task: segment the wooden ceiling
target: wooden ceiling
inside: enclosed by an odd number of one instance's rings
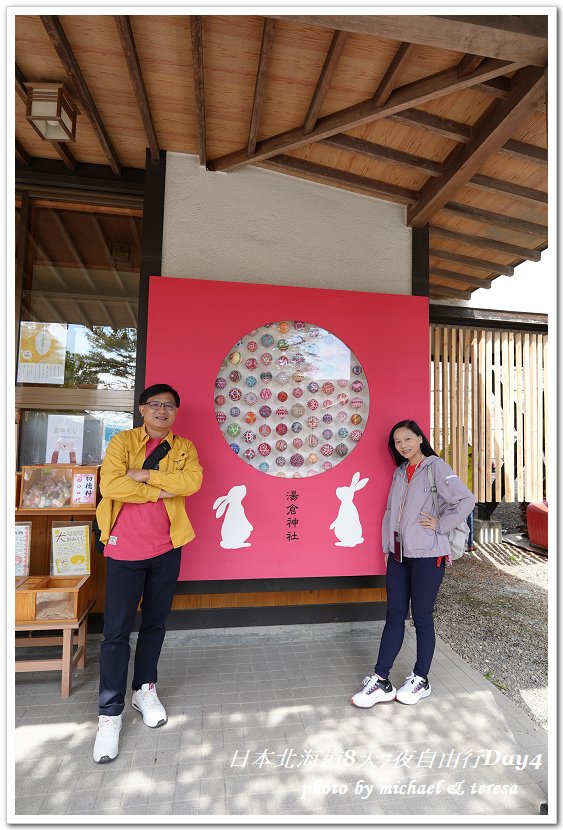
[[[117,177],[123,167],[144,168],[147,146],[156,158],[161,149],[197,155],[209,171],[236,171],[250,164],[405,205],[408,226],[430,226],[430,296],[468,298],[475,288],[488,287],[498,274],[513,275],[514,267],[526,259],[538,261],[547,244],[547,16],[489,15],[484,16],[378,15],[349,16],[297,15],[271,16],[96,15],[44,16],[17,15],[15,31],[16,77],[16,163],[28,166],[34,157],[60,159],[68,169],[81,162],[109,165]],[[25,119],[25,80],[64,81],[79,109],[76,142],[64,145],[42,141]]]

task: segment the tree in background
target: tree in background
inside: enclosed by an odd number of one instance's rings
[[[110,389],[131,389],[134,385],[136,358],[136,329],[130,328],[115,329],[104,326],[94,326],[85,333],[90,349],[86,354],[67,352],[65,367],[65,386],[75,387],[87,384]]]

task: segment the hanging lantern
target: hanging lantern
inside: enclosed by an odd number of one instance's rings
[[[75,140],[77,110],[67,94],[62,83],[54,82],[25,82],[28,91],[26,106],[26,118],[44,141],[61,141],[66,142]]]

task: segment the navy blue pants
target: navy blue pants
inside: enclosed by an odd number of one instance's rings
[[[405,623],[410,603],[412,616],[416,631],[417,649],[417,657],[414,669],[415,674],[424,677],[428,676],[435,648],[435,637],[433,611],[438,592],[444,575],[445,565],[445,557],[438,568],[436,558],[404,558],[402,563],[396,562],[391,553],[388,558],[386,579],[387,601],[387,614],[374,673],[386,679],[401,648],[404,637]]]
[[[180,568],[181,548],[176,548],[158,556],[144,560],[122,561],[106,557],[106,593],[104,617],[104,638],[100,652],[99,714],[113,716],[121,714],[124,708],[130,650],[129,638],[134,626],[138,604],[142,595],[141,612],[141,621],[135,654],[132,688],[136,690],[146,683],[157,683],[157,666],[166,630],[165,622],[170,612]]]

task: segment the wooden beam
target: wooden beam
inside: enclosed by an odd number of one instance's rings
[[[306,135],[313,129],[317,121],[320,110],[345,45],[348,36],[346,32],[336,31],[332,39],[317,85],[313,94],[309,108],[303,124],[303,130]]]
[[[134,312],[130,303],[126,301],[126,308],[131,320],[132,326],[132,328],[137,328],[137,318]]]
[[[306,135],[301,127],[290,130],[257,143],[255,153],[249,156],[246,147],[211,161],[207,168],[217,171],[231,170],[257,162],[278,154],[283,150],[288,151],[307,144],[388,116],[392,114],[470,87],[481,80],[510,72],[515,68],[513,64],[487,59],[472,75],[459,79],[456,69],[445,71],[395,89],[384,106],[377,107],[372,98],[319,119],[314,129]]]
[[[344,151],[365,156],[379,161],[406,166],[430,176],[439,176],[442,172],[442,164],[387,147],[347,135],[341,134],[324,139],[320,143]]]
[[[528,249],[515,245],[497,240],[476,235],[465,234],[435,225],[431,225],[431,234],[467,244],[473,247],[483,247],[520,257],[529,260],[538,262],[541,258],[541,250]]]
[[[475,86],[474,90],[491,96],[497,98],[503,99],[509,96],[511,88],[511,80],[507,78],[497,78]],[[537,112],[546,112],[546,101],[541,99],[537,101],[535,108]]]
[[[201,166],[206,166],[207,162],[206,149],[205,97],[204,88],[203,40],[202,21],[202,17],[192,15],[190,18],[192,53],[192,59],[194,86],[195,95],[199,161]]]
[[[54,305],[51,301],[45,294],[42,293],[37,296],[37,298],[43,301],[53,318],[52,322],[62,323],[66,321],[61,313]],[[50,322],[46,320],[45,322]]]
[[[15,88],[16,92],[22,101],[25,103],[27,102],[27,89],[25,85],[25,77],[23,73],[17,64],[15,64]]]
[[[548,161],[548,153],[547,149],[515,140],[510,140],[505,143],[501,149],[502,153],[518,158],[522,158],[528,161],[534,161],[540,164],[547,165]]]
[[[468,292],[448,287],[441,284],[431,283],[429,291],[430,293],[430,297],[443,298],[471,299],[471,292]]]
[[[160,155],[160,150],[147,93],[129,16],[125,15],[120,15],[114,17],[121,43],[122,49],[145,131],[152,159],[157,160]]]
[[[386,117],[391,120],[420,129],[429,131],[455,141],[462,143],[469,143],[472,136],[472,130],[471,126],[448,119],[433,115],[422,110],[418,110],[414,108],[410,108]]]
[[[442,208],[459,188],[468,182],[487,158],[505,143],[533,106],[543,88],[544,78],[544,71],[536,66],[519,71],[515,79],[513,90],[508,98],[494,105],[479,122],[474,129],[471,142],[467,145],[457,147],[445,162],[443,176],[427,183],[422,190],[418,202],[408,210],[407,224],[420,226],[428,223],[434,214]]]
[[[53,209],[49,209],[49,213],[53,219],[64,241],[76,262],[87,284],[96,292],[96,286],[91,276],[83,263],[79,253],[60,215]]]
[[[472,136],[472,128],[468,125],[439,117],[413,108],[389,116],[390,120],[420,129],[429,131],[460,143],[470,143]],[[512,140],[508,140],[499,151],[512,156],[540,163],[547,164],[547,150],[536,146]]]
[[[110,250],[98,216],[92,212],[91,217],[97,234],[101,249],[107,261],[115,281],[122,296],[125,294],[125,288],[120,275],[114,265]]]
[[[17,139],[15,139],[15,152],[16,160],[21,164],[26,167],[30,166],[30,159],[29,155],[25,149]]]
[[[271,19],[265,18],[263,29],[261,45],[256,80],[248,142],[248,153],[252,154],[256,147],[257,136],[259,128],[264,97],[264,93],[273,43],[275,22]]]
[[[430,275],[461,282],[465,282],[472,287],[489,289],[491,286],[491,279],[481,279],[461,273],[430,266]]]
[[[415,201],[417,195],[415,191],[400,187],[376,180],[350,173],[346,171],[328,167],[291,156],[280,155],[269,159],[263,165],[283,172],[293,172],[300,173],[320,179],[330,184],[342,184],[351,188],[360,188],[376,196],[389,198],[396,202],[407,205]]]
[[[412,43],[404,42],[400,46],[373,96],[373,101],[376,106],[382,106],[387,102],[392,91],[397,86],[397,82],[411,54],[414,47]]]
[[[83,75],[57,16],[51,16],[41,15],[41,19],[66,73],[70,80],[84,110],[89,119],[93,129],[114,174],[121,175],[121,166],[117,155]]]
[[[77,163],[73,156],[71,151],[66,142],[52,141],[50,142],[66,166],[68,168],[72,170],[76,170]]]
[[[466,54],[463,58],[458,65],[458,70],[460,77],[470,74],[480,65],[483,60],[483,57],[479,55]]]
[[[96,302],[103,312],[105,314],[106,318],[109,322],[109,326],[113,329],[117,328],[111,315],[108,308],[107,304],[98,299]]]
[[[452,202],[448,202],[442,209],[447,212],[470,219],[477,222],[487,223],[500,226],[518,232],[525,233],[541,237],[545,239],[549,230],[547,226],[512,217],[498,214],[468,205]]]
[[[66,298],[70,303],[72,307],[82,320],[83,325],[87,328],[91,328],[93,324],[89,319],[82,308],[77,300],[76,295],[72,296],[68,295]]]
[[[544,67],[547,62],[547,15],[477,15],[469,17],[407,15],[271,15],[277,19],[292,21],[306,25],[353,32],[377,38],[404,41],[449,50],[459,43],[463,52]]]
[[[548,205],[548,193],[535,189],[522,186],[512,182],[507,182],[479,174],[475,174],[467,184],[471,187],[483,190],[496,192],[504,195],[508,195],[512,198],[522,199]]]
[[[500,263],[478,259],[444,249],[435,248],[431,248],[429,252],[431,256],[444,260],[466,265],[473,268],[496,273],[508,276],[514,276],[514,267]]]
[[[34,247],[38,255],[44,260],[45,264],[58,283],[67,291],[69,290],[67,284],[62,275],[43,248],[41,246],[31,233],[29,236],[29,241]],[[36,262],[36,266],[40,264]]]

